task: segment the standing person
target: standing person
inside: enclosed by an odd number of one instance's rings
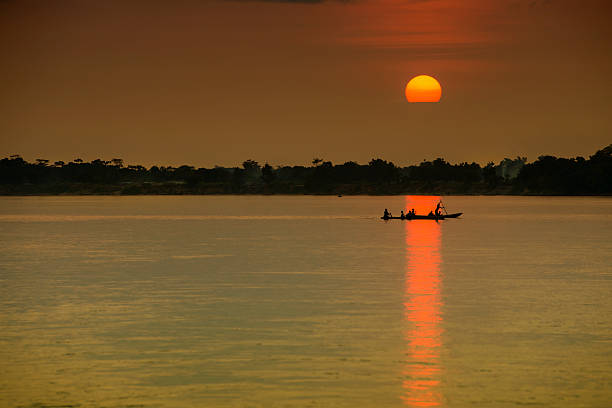
[[[438,216],[440,215],[441,201],[437,204],[435,211],[435,215]]]

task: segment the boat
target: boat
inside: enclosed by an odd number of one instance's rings
[[[397,216],[388,217],[382,216],[381,219],[386,220],[396,219],[405,220],[443,220],[447,218],[457,218],[464,213],[453,213],[451,214],[442,214],[437,216],[435,215],[407,215],[403,217]]]

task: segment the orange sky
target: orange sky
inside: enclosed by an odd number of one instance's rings
[[[54,1],[4,0],[0,2],[0,76],[4,78],[0,99],[0,155],[21,154],[27,159],[71,160],[120,157],[133,164],[238,165],[248,158],[277,165],[309,163],[315,156],[338,163],[353,160],[364,163],[377,156],[404,166],[440,156],[454,162],[499,160],[520,155],[533,160],[539,155],[586,156],[611,142],[612,7],[607,1],[533,0],[376,0],[301,2],[290,1],[136,0],[58,0]],[[420,73],[435,76],[443,87],[443,98],[439,104],[408,104],[403,93],[407,81]]]

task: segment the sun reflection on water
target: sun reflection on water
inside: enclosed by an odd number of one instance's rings
[[[441,227],[439,223],[431,220],[404,221],[406,236],[406,257],[404,314],[407,325],[405,336],[407,351],[403,387],[405,391],[403,398],[405,405],[415,407],[424,407],[441,406],[442,398],[439,388],[441,370],[440,361],[440,350],[442,346],[442,302],[440,292],[441,281],[440,274],[441,255],[440,257]],[[436,196],[406,196],[406,210],[414,208],[417,214],[426,214],[434,208],[440,197]]]

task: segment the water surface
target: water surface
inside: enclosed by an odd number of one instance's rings
[[[216,197],[48,197],[0,198],[0,406],[165,407],[207,406],[222,407],[433,407],[514,406],[607,407],[612,394],[612,198],[450,197],[444,200],[450,212],[465,212],[461,219],[442,221],[383,221],[378,218],[386,206],[396,214],[402,209],[430,210],[437,197],[295,197],[222,196]]]

